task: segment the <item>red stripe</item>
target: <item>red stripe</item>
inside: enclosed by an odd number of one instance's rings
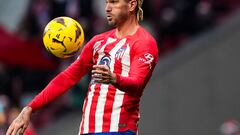
[[[94,90],[95,88],[94,95],[92,101],[91,107],[90,107],[89,122],[89,133],[91,133],[95,132],[95,116],[97,104],[98,102],[98,98],[100,94],[100,86],[101,86],[100,84],[96,84]]]
[[[112,110],[114,101],[115,93],[116,95],[116,90],[113,86],[109,85],[108,91],[106,99],[105,108],[106,108],[108,109],[104,109],[103,122],[103,128],[102,126],[103,132],[108,132],[110,131],[111,117]]]
[[[123,101],[124,104],[128,106],[129,107],[123,108],[122,107],[121,114],[125,114],[124,115],[120,115],[120,118],[119,123],[122,124],[126,124],[126,127],[120,128],[119,131],[124,131],[127,129],[125,128],[130,129],[134,131],[137,131],[137,126],[138,126],[136,122],[139,121],[139,107],[138,109],[139,105],[140,99],[139,97],[133,97],[129,95],[128,95],[125,93]]]
[[[122,115],[121,114],[122,114],[126,111],[122,108],[121,109],[120,115],[119,122],[121,124],[128,124],[124,122],[126,122],[126,119],[124,118],[127,118]],[[125,103],[126,99],[127,101],[126,94],[127,93],[124,94],[123,103]],[[119,129],[120,131],[122,130],[120,129]]]

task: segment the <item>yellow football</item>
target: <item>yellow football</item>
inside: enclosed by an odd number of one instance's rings
[[[84,32],[81,25],[75,20],[69,17],[57,17],[49,22],[46,26],[44,30],[43,37],[43,41],[44,45],[47,50],[47,51],[60,58],[68,58],[72,56],[77,53],[82,46],[84,41]]]

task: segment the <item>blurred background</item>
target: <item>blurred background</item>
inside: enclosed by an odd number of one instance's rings
[[[159,47],[159,62],[153,74],[151,81],[147,86],[141,102],[141,118],[139,126],[139,134],[146,135],[240,135],[240,64],[239,60],[240,56],[240,24],[240,0],[145,0],[143,5],[144,15],[144,20],[141,24],[148,29],[156,39]],[[47,52],[44,47],[42,41],[43,28],[52,19],[59,16],[69,16],[79,21],[83,27],[85,32],[86,42],[93,36],[109,29],[106,23],[104,12],[105,0],[1,0],[0,9],[0,135],[4,135],[9,123],[15,118],[21,108],[27,104],[34,96],[42,90],[55,75],[66,68],[77,56],[69,59],[63,60],[56,58]],[[78,134],[78,129],[81,118],[81,108],[89,80],[89,75],[86,75],[74,88],[62,96],[33,115],[30,127],[27,130],[26,135],[74,135]]]

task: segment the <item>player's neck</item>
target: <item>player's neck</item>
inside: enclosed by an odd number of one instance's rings
[[[133,17],[131,18],[126,21],[121,25],[116,28],[116,33],[115,33],[118,38],[122,38],[129,35],[134,35],[139,27],[139,24],[136,18]]]

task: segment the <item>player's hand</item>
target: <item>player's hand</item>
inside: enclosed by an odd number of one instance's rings
[[[107,65],[94,65],[93,68],[92,73],[92,77],[96,83],[104,83],[108,84],[110,83],[115,84],[116,82],[116,74],[112,73]]]
[[[28,126],[32,112],[32,108],[30,107],[25,107],[18,116],[19,117],[15,118],[9,127],[6,133],[6,135],[23,135],[25,131]]]

